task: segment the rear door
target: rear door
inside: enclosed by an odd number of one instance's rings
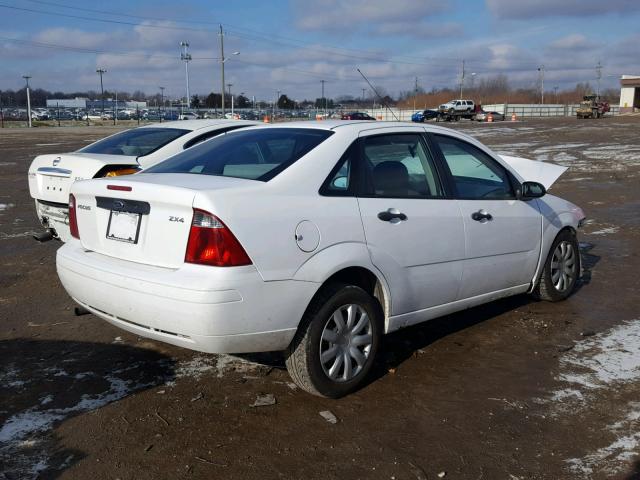
[[[513,181],[505,168],[488,154],[470,143],[456,137],[445,135],[432,135],[434,142],[439,152],[451,189],[454,193],[464,222],[466,244],[464,270],[460,294],[461,299],[529,283],[533,276],[540,253],[542,221],[536,202],[516,200]]]
[[[360,134],[360,185],[358,200],[367,243],[373,264],[383,273],[391,290],[391,315],[407,313],[450,302],[456,299],[461,279],[464,254],[464,237],[463,224],[457,204],[446,195],[433,156],[424,140],[423,131],[417,129],[411,134],[406,130],[381,134],[376,130]]]

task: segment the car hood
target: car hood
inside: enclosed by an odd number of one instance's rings
[[[534,181],[543,185],[548,190],[555,182],[568,168],[563,166],[511,156],[501,155],[500,157],[516,172],[522,181]]]

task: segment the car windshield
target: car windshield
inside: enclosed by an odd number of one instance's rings
[[[148,155],[178,138],[190,132],[190,130],[171,128],[154,128],[144,127],[121,132],[87,146],[80,150],[81,153],[89,153],[119,155],[134,156],[138,157]]]
[[[269,181],[328,138],[333,132],[326,130],[303,128],[267,128],[252,130],[244,130],[222,135],[174,156],[145,171],[149,173],[186,173],[233,177],[263,181]]]

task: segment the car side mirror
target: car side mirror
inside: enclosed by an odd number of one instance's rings
[[[543,197],[546,193],[546,188],[541,184],[537,182],[529,181],[525,181],[520,186],[518,198],[522,200],[528,200]]]

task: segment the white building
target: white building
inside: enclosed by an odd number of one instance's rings
[[[636,111],[640,111],[640,76],[624,75],[620,79],[621,84],[620,107],[620,113],[631,113]]]
[[[73,99],[47,99],[46,104],[47,108],[54,108],[58,107],[65,108],[80,108],[84,109],[86,106],[87,98],[77,97]]]

